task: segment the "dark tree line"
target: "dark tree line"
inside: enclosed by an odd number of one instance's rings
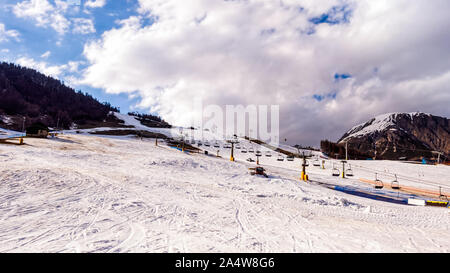
[[[0,64],[0,114],[6,114],[10,116],[25,117],[27,125],[36,122],[41,122],[50,127],[56,127],[58,124],[60,128],[68,129],[74,123],[82,125],[90,121],[101,121],[105,119],[110,111],[118,112],[118,108],[113,107],[107,102],[101,103],[90,95],[73,89],[65,85],[60,81],[40,73],[35,70],[4,62]],[[21,123],[16,125],[22,127]]]
[[[143,114],[136,112],[128,112],[128,115],[135,116],[141,123],[142,124],[150,127],[169,128],[171,128],[171,125],[158,116],[149,114]]]
[[[332,142],[328,140],[322,140],[320,144],[320,147],[321,151],[327,155],[332,158],[345,159],[346,154],[345,145],[346,144],[340,144]],[[359,159],[364,160],[362,159],[372,158],[374,155],[368,152],[362,152],[358,150],[354,149],[349,146],[348,149],[348,155],[349,159]]]

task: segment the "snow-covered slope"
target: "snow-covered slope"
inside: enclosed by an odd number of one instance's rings
[[[236,151],[237,162],[229,162],[229,149],[221,148],[221,158],[199,154],[187,154],[163,145],[155,146],[154,141],[123,137],[119,139],[76,134],[67,134],[55,139],[26,139],[26,146],[0,145],[0,252],[277,252],[450,252],[449,209],[400,205],[347,194],[320,186],[316,183],[306,183],[299,180],[301,161],[280,162],[274,157],[261,157],[261,162],[269,174],[269,178],[249,175],[248,167],[255,165],[244,161],[249,155]],[[370,178],[371,174],[364,167],[411,176],[416,171],[420,173],[422,181],[431,180],[444,186],[450,176],[450,168],[443,166],[421,166],[392,162],[377,161],[375,166],[370,162],[353,162],[355,174]],[[307,170],[311,180],[344,186],[365,187],[355,179],[342,179],[331,176],[331,161],[327,161],[325,170],[310,165]],[[241,146],[251,145],[242,141]],[[400,183],[411,183],[402,179]]]

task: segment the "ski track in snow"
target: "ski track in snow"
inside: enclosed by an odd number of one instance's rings
[[[155,147],[154,141],[122,137],[118,138],[70,134],[61,136],[59,140],[26,139],[26,146],[0,145],[0,252],[450,252],[449,210],[444,208],[414,207],[383,202],[345,194],[312,184],[299,181],[300,161],[288,162],[277,162],[275,152],[270,159],[263,156],[261,162],[269,173],[269,178],[250,176],[248,168],[251,164],[244,161],[251,154],[235,153],[237,163],[227,161],[229,149],[220,149],[221,158],[196,154],[185,154],[162,145]],[[370,162],[355,161],[351,163],[379,170],[386,169],[385,180],[393,172],[411,177],[412,170],[419,170],[423,178],[445,186],[449,184],[450,168],[441,166],[417,166],[382,161]],[[354,169],[355,179],[342,180],[331,176],[331,162],[327,161],[325,170],[311,166],[307,170],[311,179],[324,182],[357,185],[356,177],[372,178],[367,168]],[[266,148],[243,142],[242,146],[258,148],[265,154]],[[214,147],[206,148],[214,155]]]

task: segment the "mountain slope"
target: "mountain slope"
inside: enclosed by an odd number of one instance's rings
[[[47,76],[40,73],[35,70],[8,63],[0,63],[0,127],[18,131],[22,131],[23,129],[36,122],[40,122],[50,127],[61,129],[79,128],[78,129],[101,127],[134,127],[125,125],[123,120],[118,119],[114,114],[120,111],[107,102],[101,103],[90,95],[70,88],[60,81]],[[139,124],[145,124],[155,127],[170,128],[171,126],[159,117],[147,114],[131,113],[139,119]]]
[[[369,154],[372,154],[378,158],[389,159],[397,159],[403,157],[410,159],[417,159],[423,156],[428,157],[433,157],[431,151],[438,151],[442,153],[447,157],[450,153],[450,120],[446,118],[418,112],[416,113],[391,113],[378,116],[363,124],[355,126],[342,136],[338,143],[342,145],[348,142],[349,148]]]
[[[34,70],[12,64],[4,63],[0,63],[0,126],[18,130],[24,126],[23,121],[25,117],[25,126],[38,121],[52,127],[69,128],[75,123],[82,125],[94,122],[100,122],[107,118],[109,111],[119,111],[108,103],[101,103],[91,96],[75,90],[65,85],[58,80],[52,78],[44,75]]]

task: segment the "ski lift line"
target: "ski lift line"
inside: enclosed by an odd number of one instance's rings
[[[437,184],[430,181],[425,180],[421,180],[407,176],[403,175],[397,175],[397,177],[411,182],[425,184],[431,186],[442,186],[441,184]],[[362,166],[358,165],[354,165],[352,166],[358,169],[360,169],[367,170],[371,172],[382,174],[385,176],[387,176],[395,178],[395,175],[397,174],[386,173],[383,171],[378,170]],[[450,190],[450,187],[444,186],[445,188],[449,188]]]
[[[400,194],[398,192],[397,197],[393,197],[388,194],[377,192],[365,191],[364,189],[354,188],[350,188],[352,193],[350,194],[358,195],[363,197],[367,197],[381,201],[395,202],[401,204],[406,204],[406,198],[400,198]],[[310,180],[311,183],[333,190],[343,191],[341,189],[347,189],[349,186],[342,186],[338,184],[327,182],[314,180]],[[281,173],[276,170],[272,170],[265,167],[268,171],[290,180],[296,181],[299,178],[291,177],[289,174],[287,177],[285,173]],[[345,190],[344,193],[350,193],[346,190]],[[358,192],[360,194],[354,194]]]
[[[285,173],[282,173],[278,171],[279,167],[276,168],[278,169],[272,169],[276,167],[272,166],[260,165],[265,167],[266,169],[272,173],[279,175],[284,178],[287,179],[295,181],[298,180],[298,177],[294,177]],[[425,194],[429,191],[425,190],[418,189],[411,187],[402,187],[402,191],[412,194],[421,196],[423,194],[427,195]],[[314,181],[316,180],[311,180],[311,182],[314,182],[321,185],[325,185],[329,187],[332,186],[332,187],[339,186],[336,184],[332,184],[324,182]],[[440,194],[443,196],[448,197],[446,198],[450,197],[450,196],[446,195],[443,195],[441,194],[443,193],[436,194],[433,192],[432,194],[430,190],[431,195],[437,196]],[[291,169],[288,169],[281,167],[281,169],[292,171]],[[367,183],[374,183],[372,181],[368,180],[369,182]]]
[[[407,150],[408,151],[413,151],[426,152],[437,153],[435,152],[441,153],[443,152],[432,150],[416,149],[399,148],[398,149],[397,147],[397,151]]]
[[[439,191],[441,192],[426,189],[422,189],[408,186],[402,186],[400,190],[401,191],[410,193],[415,194],[430,196],[437,197],[435,196],[442,197],[446,197],[446,198],[450,197],[450,193],[442,193],[442,191]],[[376,181],[371,180],[362,178],[358,179],[362,182],[363,182],[376,185]]]
[[[369,172],[374,172],[375,174],[380,173],[384,176],[392,176],[396,179],[391,183],[391,188],[395,190],[402,190],[406,192],[427,194],[430,195],[437,196],[441,195],[435,191],[405,186],[400,187],[398,181],[398,177],[403,179],[409,181],[413,182],[417,184],[423,184],[435,187],[440,187],[441,190],[445,188],[450,189],[449,187],[442,186],[441,184],[437,184],[428,182],[424,182],[423,180],[419,180],[405,176],[399,176],[395,174],[387,174],[382,171],[375,171],[375,169],[365,167],[356,165],[356,169],[357,168],[365,170],[369,170]],[[364,178],[359,181],[366,182],[370,181],[369,184],[374,184],[375,188],[382,189],[385,185],[379,182],[370,180],[364,181]],[[334,169],[335,167],[335,162],[332,162]],[[448,195],[442,195],[447,198],[448,198]]]
[[[412,187],[402,187],[401,191],[411,194],[421,196],[425,196],[429,195],[436,196],[440,196],[448,199],[450,197],[447,193],[443,195],[440,191],[438,195],[437,192],[429,191]],[[272,173],[279,175],[287,179],[295,181],[298,180],[298,177],[294,177],[285,173],[283,173],[279,172],[279,168],[275,169],[274,168],[276,167],[272,166],[268,166],[264,165],[265,168]],[[311,182],[315,182],[318,184],[323,185],[334,187],[332,188],[333,190],[335,186],[338,186],[338,184],[322,182],[311,180]],[[373,184],[374,182],[375,181],[367,180],[368,183]],[[292,171],[291,169],[281,168],[287,170]],[[365,182],[361,178],[360,181]],[[398,197],[399,195],[399,191],[397,191]],[[383,183],[383,187],[384,189],[384,185]]]
[[[410,177],[403,175],[397,175],[398,178],[404,180],[412,182],[418,184],[424,184],[430,186],[437,187],[441,187],[450,190],[450,187],[441,184],[437,184],[430,181],[418,179]],[[353,164],[353,166],[357,169],[361,169],[369,172],[381,174],[384,176],[392,177],[395,178],[395,174],[387,173],[383,171],[377,170],[375,169],[362,166]],[[331,160],[334,169],[335,160]]]

